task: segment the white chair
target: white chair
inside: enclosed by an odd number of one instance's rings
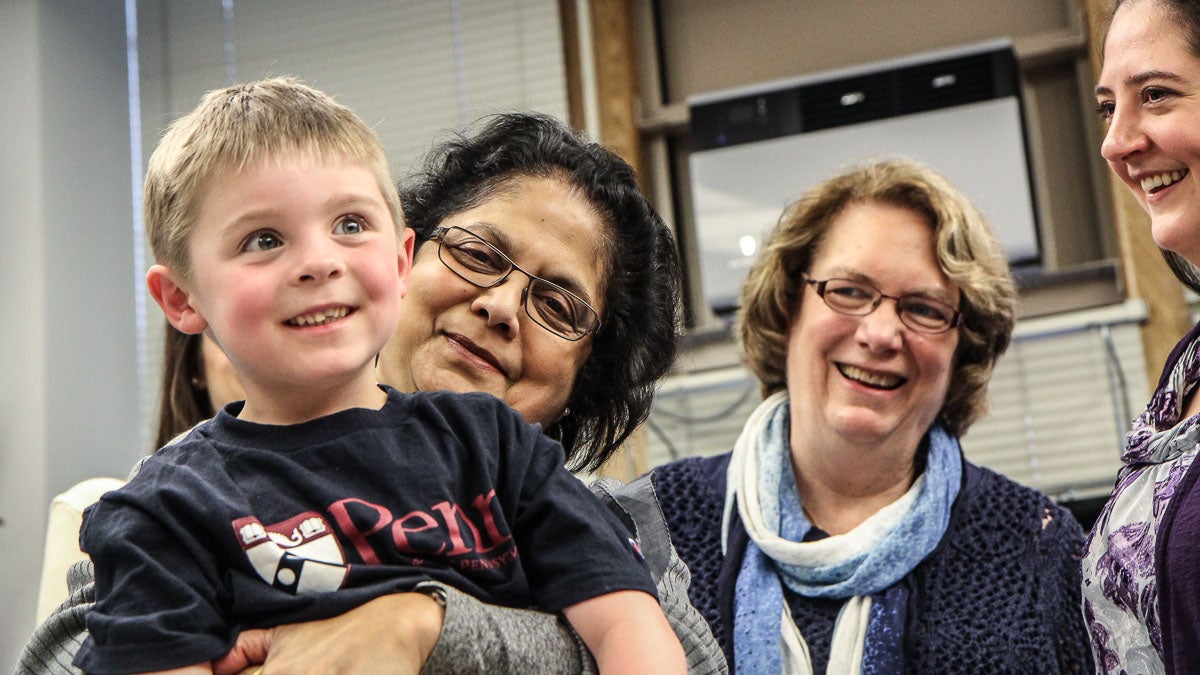
[[[79,535],[83,510],[89,505],[97,501],[104,493],[122,486],[125,481],[114,478],[90,478],[76,484],[53,499],[50,505],[37,606],[37,620],[39,624],[68,597],[66,578],[68,568],[76,562],[88,559],[79,547]]]

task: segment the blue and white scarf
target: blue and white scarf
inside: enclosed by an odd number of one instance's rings
[[[782,583],[799,596],[847,599],[835,623],[828,673],[894,672],[899,656],[904,622],[902,614],[906,596],[902,587],[894,586],[932,552],[945,533],[961,479],[961,451],[956,439],[938,426],[930,430],[927,468],[907,493],[847,533],[805,543],[802,539],[812,527],[803,512],[791,468],[789,442],[789,407],[786,391],[769,396],[752,414],[734,448],[728,472],[722,535],[723,549],[727,551],[729,527],[735,503],[750,540],[736,583],[734,614],[735,671],[755,673],[812,673],[807,644],[793,621],[783,595]]]

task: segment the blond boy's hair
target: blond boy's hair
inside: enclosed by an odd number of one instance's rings
[[[201,201],[211,180],[221,172],[240,169],[260,161],[297,157],[321,161],[340,159],[364,163],[375,175],[399,233],[404,224],[398,195],[379,138],[357,115],[328,96],[291,77],[277,77],[232,86],[207,93],[195,109],[172,124],[149,159],[143,197],[145,229],[155,260],[187,280],[191,272],[188,244]]]

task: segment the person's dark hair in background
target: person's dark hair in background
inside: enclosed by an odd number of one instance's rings
[[[158,423],[153,449],[161,448],[178,435],[200,422],[213,417],[217,409],[230,402],[245,397],[241,385],[223,353],[218,346],[202,334],[184,334],[164,321],[164,342]]]
[[[188,429],[197,422],[210,418],[215,414],[206,389],[196,385],[202,383],[203,369],[201,358],[201,348],[202,334],[188,335],[168,326],[164,331],[164,352],[158,425],[153,448],[161,448],[179,433]]]

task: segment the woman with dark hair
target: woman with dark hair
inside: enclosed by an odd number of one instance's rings
[[[1200,328],[1198,324],[1179,342],[1165,364],[1153,396],[1128,433],[1115,486],[1090,535],[1083,563],[1083,607],[1098,668],[1101,672],[1200,673],[1200,461],[1200,396],[1195,395],[1200,378]],[[1149,215],[1151,233],[1180,282],[1200,293],[1196,266],[1200,264],[1200,170],[1200,2],[1193,0],[1119,0],[1115,5],[1104,46],[1103,65],[1096,90],[1097,108],[1106,126],[1101,152],[1114,174],[1123,181]]]
[[[591,471],[602,465],[648,415],[656,381],[667,372],[675,356],[679,300],[678,271],[673,236],[639,190],[631,167],[601,145],[580,141],[552,117],[524,114],[495,116],[475,134],[455,137],[431,152],[422,171],[401,185],[401,199],[407,225],[417,233],[417,263],[436,259],[436,247],[423,245],[436,238],[438,229],[452,222],[475,223],[472,213],[495,201],[514,205],[538,203],[545,209],[576,201],[603,227],[586,246],[595,266],[597,301],[604,309],[597,331],[585,341],[564,346],[585,355],[571,374],[570,388],[556,392],[552,402],[529,392],[529,382],[491,381],[485,389],[510,402],[528,400],[544,417],[545,431],[565,446],[571,468]],[[448,388],[456,381],[458,368],[430,368],[451,345],[438,336],[422,333],[431,326],[406,319],[381,357],[380,377],[386,383],[412,382],[414,389]],[[549,258],[566,243],[552,219],[531,225],[528,246],[544,249]],[[408,303],[441,309],[447,298],[433,298],[444,286],[417,282]],[[533,332],[530,348],[535,350],[543,336]]]

